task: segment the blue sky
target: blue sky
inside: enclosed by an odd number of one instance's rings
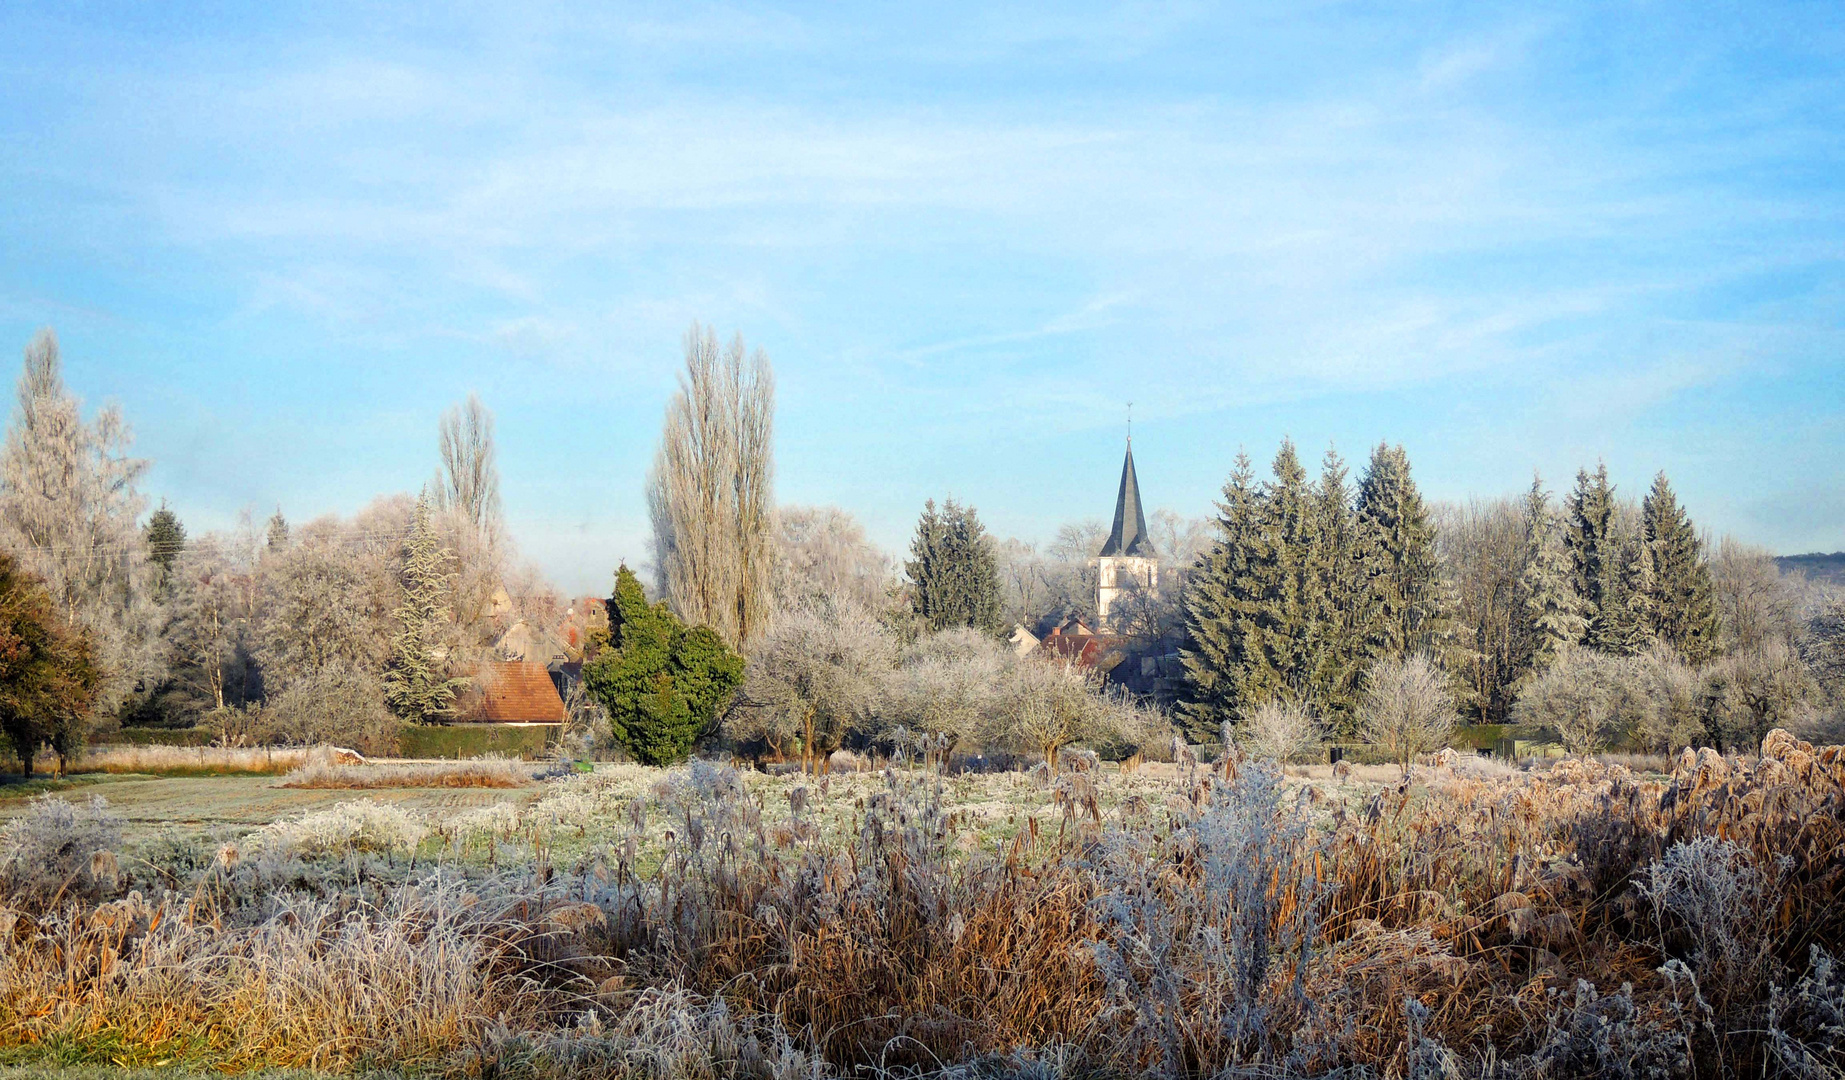
[[[1261,462],[1287,434],[1313,459],[1330,443],[1355,460],[1380,438],[1405,443],[1425,492],[1440,499],[1518,491],[1537,468],[1558,485],[1599,457],[1630,494],[1666,469],[1701,525],[1787,552],[1845,547],[1845,7],[1822,4],[995,5],[478,7],[301,5],[0,5],[0,343],[14,356],[41,324],[60,332],[70,381],[88,401],[120,400],[153,467],[149,487],[196,530],[224,525],[249,502],[303,519],[418,485],[432,472],[438,414],[473,389],[498,413],[505,506],[519,546],[568,589],[601,591],[616,560],[645,557],[642,485],[687,324],[698,318],[768,349],[780,380],[778,496],[848,508],[894,551],[927,496],[959,495],[1000,534],[1048,538],[1059,522],[1111,511],[1126,402],[1134,401],[1136,459],[1148,504],[1202,515],[1241,445]]]

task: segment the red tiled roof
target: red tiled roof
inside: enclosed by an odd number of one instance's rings
[[[544,664],[519,661],[488,661],[479,665],[475,672],[475,688],[469,708],[463,710],[464,719],[480,722],[515,723],[560,723],[566,718],[564,705]]]

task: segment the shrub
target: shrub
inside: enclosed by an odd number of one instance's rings
[[[350,747],[368,754],[387,754],[395,751],[399,722],[385,705],[382,683],[368,671],[344,666],[330,666],[290,682],[286,689],[261,706],[243,710],[222,710],[212,715],[226,725],[225,734],[263,745],[309,745],[331,743]]]
[[[1667,955],[1683,954],[1699,992],[1722,1017],[1733,1007],[1756,1002],[1774,973],[1774,941],[1768,929],[1781,898],[1777,883],[1761,870],[1751,852],[1738,844],[1711,836],[1701,836],[1675,844],[1647,867],[1637,886],[1641,896],[1651,903]],[[1671,947],[1682,940],[1682,950]]]
[[[69,899],[94,899],[117,888],[117,865],[112,851],[121,843],[121,819],[110,812],[100,795],[80,806],[60,798],[43,796],[33,800],[24,812],[0,830],[0,888],[13,903],[42,911]]]
[[[611,645],[582,670],[585,684],[607,710],[613,737],[640,761],[655,766],[683,761],[699,736],[709,729],[744,677],[744,660],[707,626],[686,627],[662,602],[649,606],[639,581],[625,565],[619,568],[610,616]]]
[[[1285,763],[1299,761],[1314,755],[1322,743],[1323,728],[1305,705],[1297,702],[1268,702],[1251,711],[1235,729],[1236,740],[1251,757]]]

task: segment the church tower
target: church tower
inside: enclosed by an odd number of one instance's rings
[[[1097,604],[1098,631],[1105,634],[1119,632],[1116,607],[1136,592],[1152,592],[1158,588],[1158,568],[1155,551],[1147,530],[1134,463],[1130,435],[1123,467],[1111,533],[1098,555]]]

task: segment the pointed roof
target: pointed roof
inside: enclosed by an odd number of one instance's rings
[[[1147,531],[1133,459],[1130,438],[1124,462],[1111,534],[1099,554],[1101,557],[1122,556],[1153,557],[1154,551]]]

